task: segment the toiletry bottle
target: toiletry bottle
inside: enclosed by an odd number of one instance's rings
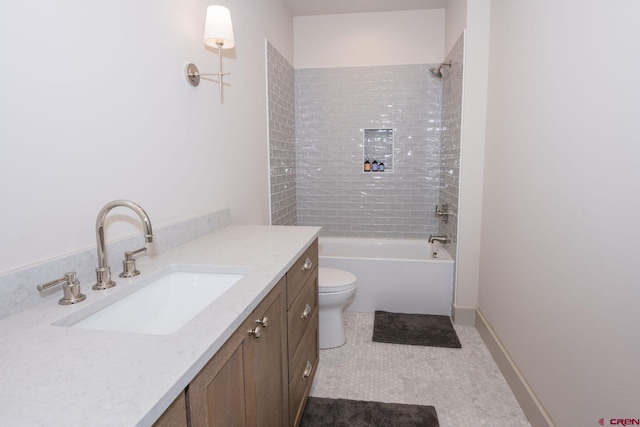
[[[385,166],[383,162],[380,162],[379,166],[378,168],[379,172],[384,172],[385,168]]]
[[[371,171],[375,172],[379,170],[379,166],[377,161],[375,160],[374,160],[371,165]]]
[[[371,170],[371,165],[368,159],[364,161],[364,172],[370,172]]]

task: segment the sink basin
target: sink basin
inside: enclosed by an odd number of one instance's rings
[[[70,327],[87,329],[163,335],[171,334],[177,331],[242,278],[242,274],[178,271],[174,271],[166,274],[133,293],[111,304],[91,315],[75,323]]]

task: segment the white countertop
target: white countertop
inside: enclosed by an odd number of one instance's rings
[[[277,282],[318,235],[318,227],[244,226],[230,226],[161,254],[140,259],[136,264],[142,275],[126,280],[116,276],[120,266],[111,266],[116,287],[103,291],[91,290],[92,283],[81,283],[81,291],[88,296],[85,301],[71,306],[60,306],[56,297],[0,321],[0,426],[150,426],[158,418]],[[172,264],[191,265],[225,266],[246,273],[242,279],[176,333],[164,336],[88,330],[51,325],[75,313],[90,311],[140,286],[151,275]]]

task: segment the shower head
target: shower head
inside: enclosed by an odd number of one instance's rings
[[[433,76],[437,78],[437,79],[441,79],[443,76],[441,69],[444,65],[445,66],[450,68],[452,66],[452,62],[451,61],[447,61],[438,65],[437,67],[430,68],[429,70]]]
[[[438,67],[434,67],[429,69],[430,73],[435,77],[440,80],[443,76],[439,66]]]

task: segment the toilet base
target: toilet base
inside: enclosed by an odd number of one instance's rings
[[[342,311],[341,309],[335,312],[319,312],[319,345],[320,349],[328,349],[343,346],[346,342],[344,323],[342,316]]]
[[[343,312],[346,306],[353,298],[355,294],[355,288],[330,294],[323,293],[319,293],[319,349],[328,349],[342,346],[346,343],[345,328],[343,316]]]

